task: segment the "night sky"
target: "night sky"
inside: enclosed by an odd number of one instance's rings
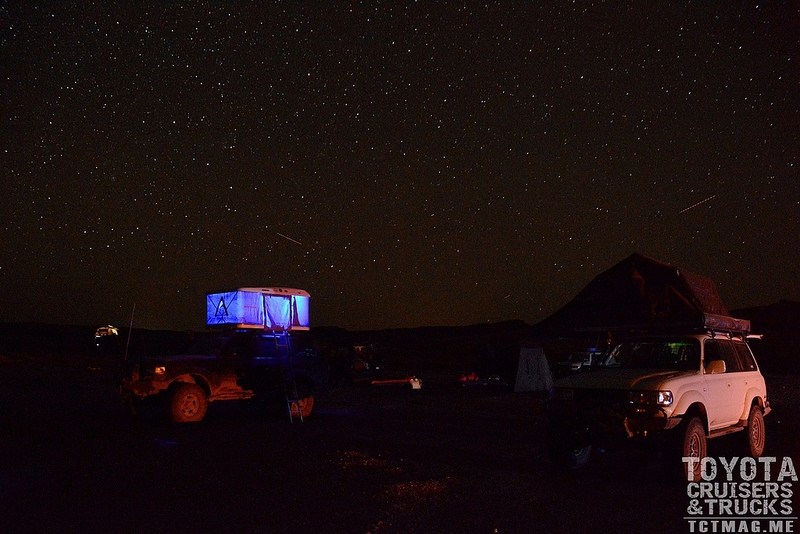
[[[311,325],[354,329],[470,324],[519,318],[533,324],[557,310],[600,273],[635,252],[712,278],[729,309],[800,299],[800,14],[799,2],[550,2],[455,5],[448,3],[309,3],[161,2],[130,8],[127,3],[5,2],[0,9],[2,140],[0,196],[0,321],[128,325],[135,304],[135,326],[157,329],[204,329],[206,293],[250,286],[290,286],[311,292]]]

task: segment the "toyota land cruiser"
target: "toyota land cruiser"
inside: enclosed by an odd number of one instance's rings
[[[576,469],[588,463],[594,447],[610,448],[630,440],[658,436],[674,439],[665,441],[684,457],[702,458],[706,456],[707,439],[743,430],[745,452],[754,457],[762,456],[765,444],[764,416],[770,412],[765,382],[747,342],[750,321],[706,314],[702,327],[655,334],[631,335],[610,346],[600,370],[567,377],[557,381],[551,392],[548,407],[550,423],[549,445],[551,457],[563,466]],[[692,462],[697,470],[701,462]]]

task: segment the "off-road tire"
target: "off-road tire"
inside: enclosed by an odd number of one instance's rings
[[[567,448],[562,452],[564,464],[567,468],[575,470],[586,466],[591,458],[592,450],[592,445],[585,445],[581,447],[571,447]]]
[[[684,463],[683,470],[687,481],[691,475],[693,481],[699,481],[701,476],[702,463],[702,459],[707,456],[707,440],[703,424],[700,419],[696,417],[692,417],[686,424],[684,429],[681,453],[682,458],[690,457],[698,459],[694,464],[694,472],[690,475],[689,471],[690,463]]]
[[[566,436],[564,431],[551,427],[548,440],[548,452],[552,461],[561,468],[569,470],[576,470],[585,467],[589,462],[592,456],[592,444],[572,444],[574,440],[570,439]]]
[[[206,413],[208,405],[208,400],[205,391],[199,386],[195,384],[182,384],[176,388],[172,397],[170,405],[170,414],[173,422],[178,423],[187,423],[198,422],[202,420]]]
[[[746,434],[747,444],[747,450],[751,457],[758,458],[763,454],[765,445],[765,427],[763,413],[759,406],[753,405],[750,410],[747,422]]]

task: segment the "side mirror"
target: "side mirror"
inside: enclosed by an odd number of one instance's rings
[[[721,374],[726,372],[726,364],[724,360],[714,360],[709,363],[706,369],[706,374]]]

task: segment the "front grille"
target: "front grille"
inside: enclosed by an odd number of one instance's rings
[[[587,389],[576,388],[573,392],[573,401],[581,404],[586,407],[592,406],[598,408],[602,407],[609,408],[613,410],[620,410],[628,406],[629,402],[629,392],[625,390]]]

